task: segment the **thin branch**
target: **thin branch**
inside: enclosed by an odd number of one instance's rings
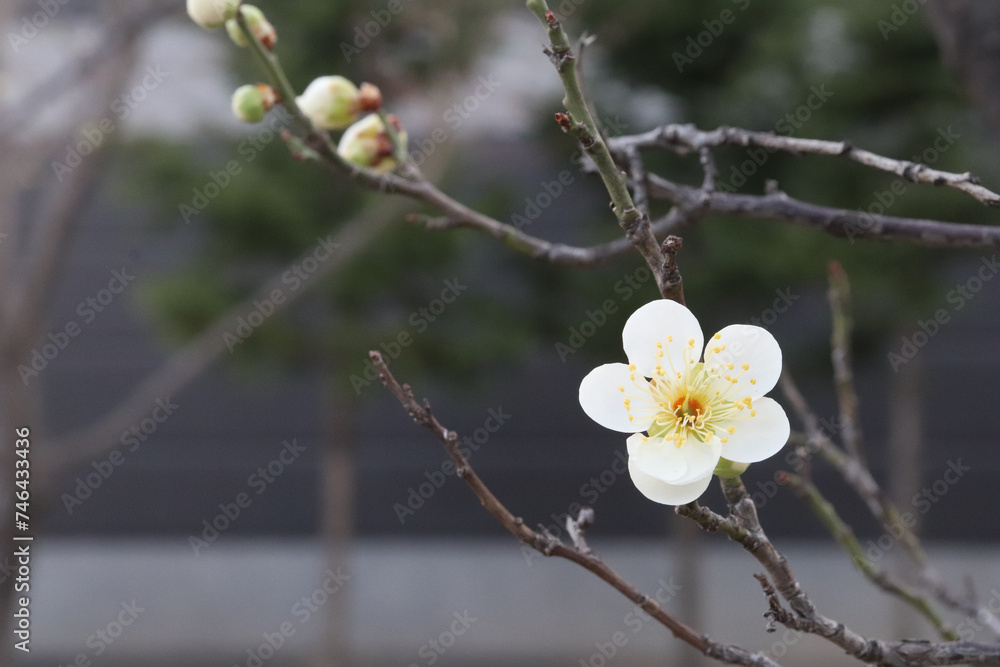
[[[644,163],[638,148],[631,147],[625,150],[625,155],[628,161],[630,181],[632,185],[635,203],[636,207],[648,218],[650,217],[648,195],[646,188],[646,173]]]
[[[858,398],[854,383],[851,337],[853,328],[850,284],[847,276],[838,262],[831,262],[829,266],[829,288],[828,297],[832,316],[831,355],[840,413],[842,442],[850,456],[865,465],[862,431],[860,427],[858,409]]]
[[[58,98],[74,92],[80,88],[88,89],[91,84],[89,80],[92,74],[110,60],[129,60],[123,55],[126,43],[135,39],[136,34],[143,33],[168,15],[181,12],[180,5],[168,0],[148,9],[136,10],[105,29],[103,35],[93,41],[97,46],[88,54],[71,59],[53,74],[35,85],[20,98],[16,106],[6,110],[0,121],[0,143],[6,143],[24,131],[26,125],[37,118],[39,109],[55,105]]]
[[[528,0],[527,5],[547,30],[551,48],[546,50],[560,77],[565,93],[564,104],[568,114],[556,114],[557,120],[564,130],[576,137],[585,153],[593,160],[611,199],[612,208],[621,227],[629,240],[646,261],[656,279],[661,294],[664,298],[677,300],[677,286],[668,283],[664,257],[650,228],[649,217],[634,201],[629,191],[627,179],[615,161],[591,113],[581,87],[577,69],[574,65],[575,57],[567,36],[555,14],[549,10],[545,0]]]
[[[699,160],[703,170],[704,175],[703,179],[702,190],[707,191],[715,191],[718,174],[718,168],[713,155],[709,148],[705,147],[699,150]]]
[[[721,478],[722,488],[730,510],[730,517],[724,518],[711,512],[693,511],[692,507],[679,508],[677,512],[694,520],[708,530],[720,529],[744,547],[764,567],[778,592],[788,603],[792,611],[780,613],[772,607],[770,617],[789,628],[821,636],[863,662],[896,667],[920,667],[926,665],[1000,665],[1000,646],[966,641],[935,643],[912,640],[893,642],[866,638],[843,624],[819,613],[792,572],[785,558],[770,541],[759,522],[754,504],[741,481],[737,478]]]
[[[427,430],[439,440],[456,466],[456,474],[465,481],[487,511],[491,514],[515,537],[544,555],[565,558],[583,567],[609,584],[671,631],[675,636],[706,655],[723,663],[775,667],[779,664],[762,654],[749,652],[738,646],[719,644],[700,634],[667,612],[655,601],[642,593],[589,551],[567,544],[550,534],[533,530],[519,517],[514,516],[489,489],[473,469],[461,450],[457,433],[444,427],[436,418],[427,401],[418,402],[409,386],[399,383],[388,368],[380,353],[372,350],[370,357],[387,389],[395,396],[416,424]]]
[[[565,523],[567,532],[573,545],[582,554],[592,556],[593,552],[586,542],[585,535],[586,529],[593,525],[595,518],[594,510],[590,507],[583,507],[579,511],[575,519],[568,515]]]
[[[23,275],[26,284],[22,290],[12,289],[6,309],[8,317],[3,334],[4,352],[17,359],[25,358],[42,330],[49,306],[54,297],[54,287],[59,276],[81,211],[94,197],[107,166],[110,152],[117,137],[115,133],[99,142],[90,154],[66,176],[66,181],[43,201],[33,223],[29,227],[30,233],[22,246],[30,253],[14,270]],[[115,37],[109,40],[114,48],[101,49],[87,66],[96,70],[103,66],[108,70],[105,80],[97,90],[94,96],[106,106],[122,93],[134,68],[133,55],[140,38],[164,16],[166,6],[153,11],[144,11],[124,19],[108,30]],[[12,243],[3,253],[5,259],[10,259],[14,248]]]
[[[812,204],[795,199],[780,191],[757,195],[711,192],[672,182],[655,174],[648,174],[650,197],[670,200],[686,213],[698,212],[701,218],[711,214],[746,218],[781,221],[821,230],[841,238],[893,241],[929,247],[985,247],[1000,248],[1000,227],[955,223],[871,214],[860,211],[835,208]]]
[[[272,300],[275,314],[297,302],[313,287],[342,267],[378,237],[396,214],[397,205],[383,206],[382,210],[347,223],[330,238],[330,245],[336,248],[336,255],[323,262],[297,290],[290,290],[282,281],[283,269],[262,284],[252,295],[228,310],[195,338],[186,344],[129,392],[124,400],[98,420],[73,432],[60,435],[51,442],[51,446],[37,452],[37,457],[47,456],[45,465],[54,468],[73,464],[101,455],[118,444],[118,436],[146,416],[158,398],[164,398],[179,391],[230,349],[223,336],[228,333],[232,335],[237,319],[253,308],[254,300],[270,299],[275,289],[281,291],[285,297],[281,302]],[[314,248],[310,248],[297,262],[312,255]]]
[[[693,151],[721,146],[761,147],[797,155],[806,154],[837,156],[865,166],[894,174],[912,182],[951,187],[973,197],[982,203],[991,206],[1000,206],[1000,195],[980,185],[979,179],[968,172],[959,174],[937,170],[920,163],[889,158],[855,147],[848,141],[835,142],[812,139],[805,139],[729,127],[722,127],[709,131],[703,131],[690,124],[683,125],[674,124],[663,126],[642,134],[622,136],[609,140],[613,149],[623,149],[630,146],[641,147],[664,147],[678,152]]]
[[[808,449],[811,453],[818,452],[826,462],[832,466],[863,501],[874,518],[886,529],[891,528],[905,551],[918,567],[918,576],[923,587],[934,595],[940,603],[967,616],[978,620],[988,627],[994,635],[1000,637],[1000,621],[994,613],[974,600],[972,596],[959,596],[949,590],[943,578],[926,553],[918,537],[903,518],[899,510],[884,493],[866,465],[852,458],[831,441],[828,433],[822,428],[818,419],[805,400],[789,373],[784,371],[779,381],[782,390],[799,419],[805,425],[808,436]]]
[[[683,246],[683,238],[673,235],[668,235],[661,246],[661,252],[664,258],[665,288],[664,296],[685,306],[685,300],[683,286],[683,280],[677,262],[676,257]]]
[[[899,582],[869,560],[850,526],[840,517],[835,508],[822,494],[818,487],[807,477],[787,473],[785,481],[795,494],[806,503],[838,543],[850,557],[856,568],[872,583],[887,593],[896,597],[908,604],[925,617],[943,639],[951,641],[959,639],[952,628],[947,626],[929,599]]]
[[[258,60],[279,92],[282,101],[302,136],[285,136],[286,141],[296,156],[316,160],[330,169],[345,174],[354,182],[368,189],[391,194],[401,194],[431,206],[444,214],[443,218],[411,217],[412,221],[422,221],[431,228],[469,227],[485,233],[524,254],[559,265],[586,267],[598,265],[623,254],[624,243],[614,242],[592,248],[581,248],[553,243],[524,233],[514,226],[501,222],[468,207],[445,194],[424,177],[417,166],[407,161],[401,168],[402,174],[382,174],[350,164],[339,155],[328,133],[315,130],[295,103],[295,93],[277,57],[262,45],[247,27],[242,12],[236,17]],[[553,60],[559,60],[558,68],[567,88],[567,106],[582,122],[566,119],[581,139],[581,144],[598,166],[626,235],[627,243],[640,251],[652,269],[663,297],[683,301],[682,283],[673,257],[667,257],[660,250],[656,233],[672,231],[675,224],[685,224],[695,216],[670,215],[656,229],[633,202],[629,194],[626,179],[615,164],[585,102],[573,62],[574,58],[563,31],[554,18],[548,22],[550,36],[553,40]]]

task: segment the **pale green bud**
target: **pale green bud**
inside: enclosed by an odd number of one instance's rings
[[[749,463],[742,463],[734,462],[724,458],[720,458],[718,463],[713,473],[719,477],[730,478],[738,477],[749,468]]]
[[[255,85],[245,85],[238,88],[232,96],[232,109],[235,116],[243,122],[252,123],[260,122],[264,117],[267,111],[277,103],[278,97],[274,89],[264,83]]]
[[[259,8],[253,5],[244,4],[240,9],[249,29],[267,50],[273,50],[277,40],[276,31]],[[231,18],[225,22],[226,29],[232,41],[237,45],[244,48],[249,46],[249,41],[235,18]]]
[[[395,157],[394,148],[381,118],[376,114],[370,114],[349,127],[342,137],[338,147],[338,154],[347,161],[358,166],[373,169],[381,173],[387,173],[395,169],[398,163]],[[387,118],[397,133],[401,152],[406,153],[407,135],[396,116],[390,114]]]
[[[330,130],[342,130],[358,119],[361,112],[361,93],[354,83],[339,75],[320,77],[311,82],[304,92],[296,100],[298,106],[304,115],[308,117],[315,127]]]
[[[207,29],[213,29],[221,27],[227,20],[232,18],[236,15],[238,0],[186,0],[187,12],[191,19],[200,26]]]

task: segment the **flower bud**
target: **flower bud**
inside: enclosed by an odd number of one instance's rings
[[[364,84],[361,92],[350,80],[338,75],[320,77],[311,82],[303,93],[296,101],[302,113],[308,117],[316,128],[335,130],[344,129],[357,120],[362,110]],[[369,89],[367,96],[370,105],[373,94]],[[374,93],[378,93],[379,103],[382,97],[376,88]]]
[[[228,20],[235,16],[239,0],[187,0],[186,6],[188,14],[193,21],[202,27],[208,29],[214,29],[220,27]]]
[[[250,30],[267,50],[273,50],[277,40],[276,31],[259,8],[253,5],[243,4],[241,10],[244,18]],[[231,17],[225,24],[228,33],[231,39],[237,46],[244,47],[249,46],[249,41],[236,19]]]
[[[377,114],[370,114],[352,125],[346,130],[338,146],[338,154],[347,161],[358,166],[373,169],[381,173],[387,173],[395,169],[398,164],[393,146],[382,119]],[[396,116],[391,115],[386,118],[396,131],[400,146],[400,151],[405,153],[407,144],[407,135]]]
[[[370,112],[377,111],[381,108],[382,102],[382,96],[378,87],[370,83],[365,82],[361,85],[359,93],[359,107],[362,112]]]
[[[264,117],[267,111],[277,103],[278,97],[274,89],[264,83],[255,85],[245,85],[238,88],[232,96],[232,109],[235,116],[243,122],[254,123],[261,121]]]

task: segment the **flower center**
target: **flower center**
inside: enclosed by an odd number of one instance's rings
[[[665,355],[665,349],[674,343],[673,338],[668,336],[665,343],[657,343],[656,362],[652,377],[648,379],[637,373],[635,365],[629,365],[631,388],[619,387],[624,395],[624,405],[630,421],[651,422],[646,429],[650,437],[662,437],[680,447],[690,438],[702,443],[720,441],[724,444],[737,429],[730,423],[737,417],[756,416],[751,397],[734,398],[742,376],[750,370],[748,364],[743,364],[740,371],[734,375],[727,372],[735,370],[733,363],[715,363],[710,368],[696,360],[693,339],[683,349],[681,368],[676,368],[671,357]],[[712,348],[716,354],[726,349],[723,344]],[[741,413],[745,410],[749,411],[748,415]]]
[[[697,415],[702,412],[703,408],[701,403],[696,397],[690,396],[683,396],[676,399],[673,406],[673,413],[678,416],[688,416]]]

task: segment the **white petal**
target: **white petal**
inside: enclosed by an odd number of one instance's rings
[[[680,373],[685,367],[685,352],[689,341],[693,341],[693,346],[688,353],[688,361],[697,362],[703,343],[703,334],[696,318],[687,308],[673,301],[664,299],[651,302],[641,307],[630,316],[623,329],[623,346],[630,363],[635,364],[638,370],[647,377],[651,377],[655,367],[657,343],[662,343],[665,354],[663,363],[669,372],[672,368]],[[668,342],[668,336],[672,336],[673,342]]]
[[[718,464],[722,448],[721,443],[702,443],[690,437],[681,448],[673,442],[660,437],[644,439],[633,445],[630,441],[628,451],[637,468],[646,474],[672,484],[686,484],[711,474]],[[639,438],[643,436],[632,436],[628,441]]]
[[[727,435],[728,441],[722,445],[722,456],[733,461],[743,463],[753,463],[766,459],[778,452],[787,441],[790,433],[789,421],[782,407],[771,398],[757,398],[752,401],[752,408],[757,414],[751,418],[751,411],[746,409],[740,412],[740,416],[730,422],[736,429],[734,433]]]
[[[731,375],[735,376],[742,372],[737,385],[732,390],[741,397],[746,396],[753,398],[764,395],[774,387],[778,380],[782,367],[782,357],[780,347],[772,335],[761,327],[737,324],[725,327],[708,342],[705,349],[705,366],[712,374]],[[748,365],[748,370],[743,371],[743,364]],[[731,370],[727,369],[728,364],[734,365]]]
[[[632,480],[636,487],[645,497],[656,502],[669,505],[679,505],[691,502],[701,496],[707,488],[712,478],[711,472],[703,478],[686,484],[676,485],[665,482],[643,472],[634,464],[634,459],[630,457],[629,462],[629,470]]]
[[[588,416],[602,426],[613,430],[630,433],[635,433],[646,429],[651,423],[655,413],[651,411],[642,411],[649,415],[643,420],[630,421],[624,406],[625,394],[618,388],[623,386],[631,398],[633,406],[638,406],[642,399],[636,396],[630,377],[629,367],[619,362],[600,366],[589,373],[581,382],[579,393],[580,404]],[[637,379],[642,382],[642,378]]]

